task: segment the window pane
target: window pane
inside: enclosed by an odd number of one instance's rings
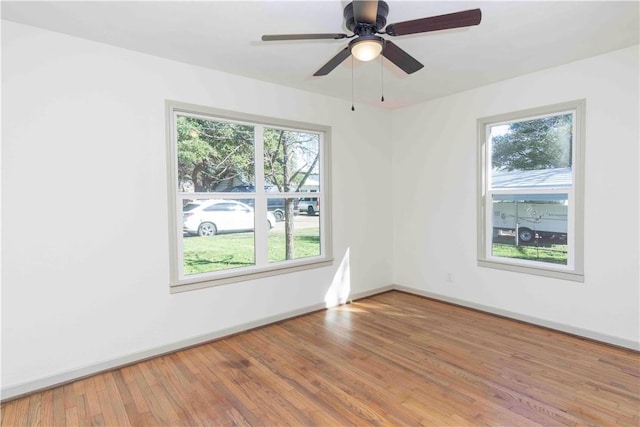
[[[295,214],[294,209],[297,204],[295,199],[287,199],[283,198],[269,197],[267,200],[267,211],[274,215],[274,219],[278,222],[284,221],[287,214],[289,211],[289,215]]]
[[[283,200],[285,205],[284,216],[284,220],[280,222],[276,222],[275,226],[271,229],[268,236],[269,254],[269,262],[276,262],[318,256],[321,254],[319,216],[313,215],[298,215],[298,199],[294,198],[287,198]]]
[[[188,201],[183,210],[183,269],[185,275],[251,266],[255,264],[254,235],[254,229],[255,217],[253,209],[247,204],[232,200],[210,199]]]
[[[225,192],[255,186],[254,149],[254,128],[251,126],[184,115],[178,115],[176,119],[178,167],[178,191],[185,192]]]
[[[531,120],[519,121],[508,124],[490,126],[490,153],[491,159],[490,188],[564,187],[572,186],[572,159],[573,113],[548,116]]]
[[[297,205],[297,209],[300,214],[313,215],[319,215],[320,211],[320,200],[317,196],[315,197],[303,197],[299,199]]]
[[[540,262],[567,265],[568,253],[567,237],[568,231],[568,194],[531,194],[526,195],[492,195],[492,226],[493,230],[492,249],[492,255],[498,257],[522,259]]]
[[[318,134],[269,128],[264,129],[264,156],[265,184],[271,191],[288,192],[319,191],[320,181],[319,169],[320,163],[320,138]]]

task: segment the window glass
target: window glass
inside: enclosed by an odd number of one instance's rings
[[[254,144],[254,128],[250,126],[187,115],[177,115],[176,120],[178,172],[179,177],[178,190],[184,192],[225,192],[232,191],[239,186],[255,185]]]
[[[207,199],[190,202],[184,207],[188,209],[183,212],[183,234],[182,238],[183,254],[183,269],[184,275],[213,272],[250,266],[255,264],[254,210],[247,205],[238,202],[215,199]]]
[[[573,113],[567,113],[538,118],[530,120],[516,121],[506,124],[490,126],[490,188],[514,188],[567,185],[572,185],[572,157]]]
[[[282,193],[320,192],[320,135],[316,133],[304,132],[267,127],[264,131],[264,169],[266,186],[275,191]],[[277,198],[269,195],[267,206],[269,211],[274,213],[281,222],[269,233],[269,262],[277,262],[321,255],[319,218],[301,217],[299,213],[315,215],[319,213],[319,203],[307,203],[305,198],[291,197]]]
[[[568,207],[568,194],[538,194],[492,195],[492,221],[493,235],[491,252],[493,256],[567,265]]]
[[[319,256],[321,254],[320,229],[320,220],[319,216],[300,215],[297,210],[297,205],[299,202],[297,198],[286,198],[284,201],[287,209],[291,209],[291,221],[284,220],[276,223],[275,227],[271,229],[268,236],[269,256],[269,263]]]
[[[320,191],[320,138],[319,134],[271,128],[264,128],[264,169],[267,186],[275,191],[284,192],[297,192]]]

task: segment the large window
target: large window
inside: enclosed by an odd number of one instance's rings
[[[583,281],[583,208],[582,147],[585,106],[584,100],[530,110],[478,119],[479,149],[479,195],[478,224],[479,232],[478,255],[479,265],[579,281]]]
[[[327,152],[329,141],[329,129],[323,126],[279,120],[171,102],[167,102],[170,207],[171,217],[171,283],[175,292],[325,265],[331,262]],[[313,191],[313,210],[309,209],[308,196]]]

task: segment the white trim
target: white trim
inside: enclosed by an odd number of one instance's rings
[[[532,262],[524,260],[512,259],[507,262],[502,257],[490,257],[485,260],[478,260],[478,266],[498,269],[502,270],[522,273],[535,274],[540,276],[556,278],[578,282],[584,282],[584,275],[582,274],[567,270],[548,268],[538,268],[538,266]]]
[[[309,306],[256,320],[224,329],[193,337],[108,360],[78,368],[65,371],[38,379],[2,388],[0,394],[2,402],[15,399],[28,394],[58,386],[107,371],[112,370],[178,351],[260,327],[329,308],[325,303],[317,303]],[[390,285],[350,295],[348,302],[393,290],[393,286]]]
[[[267,222],[267,200],[265,196],[264,185],[264,129],[264,125],[254,125],[254,176],[255,180],[254,213],[254,265],[259,266],[268,264],[268,252],[269,248],[267,235],[268,231],[265,225]],[[182,277],[183,280],[187,277]],[[184,260],[184,257],[180,259]]]
[[[431,292],[400,285],[394,285],[394,290],[400,291],[449,303],[516,320],[566,333],[625,348],[640,351],[640,342],[626,339],[557,322],[551,321],[506,310],[494,307],[476,303]]]
[[[276,275],[318,268],[332,266],[334,259],[315,258],[302,258],[295,260],[279,263],[275,263],[267,268],[262,269],[259,267],[247,267],[239,274],[230,269],[225,276],[224,271],[214,278],[209,274],[199,277],[195,274],[193,278],[182,280],[181,283],[173,285],[170,289],[170,293],[177,293],[210,287],[235,283],[243,281],[259,279]]]
[[[586,99],[567,102],[481,118],[477,120],[477,256],[479,266],[575,281],[584,282],[583,214],[584,210],[584,158]],[[491,163],[490,142],[490,126],[534,119],[572,112],[573,118],[572,167],[573,178],[571,187],[547,188],[523,188],[491,188],[487,171]],[[514,258],[492,256],[492,241],[493,227],[492,223],[493,207],[491,201],[493,194],[542,194],[566,193],[568,198],[568,255],[566,267],[549,263],[534,261],[524,261]]]

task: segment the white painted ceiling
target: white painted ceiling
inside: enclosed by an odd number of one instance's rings
[[[639,2],[589,1],[487,1],[412,1],[388,0],[389,8],[388,23],[392,23],[475,8],[483,10],[481,25],[468,28],[389,38],[425,65],[423,69],[408,76],[387,60],[362,63],[348,59],[326,77],[312,77],[313,73],[345,46],[349,40],[325,40],[282,42],[261,42],[261,34],[347,32],[342,14],[347,1],[335,0],[313,1],[264,1],[2,1],[2,19],[39,27],[158,56],[309,91],[350,100],[352,95],[352,70],[355,79],[353,85],[355,101],[387,108],[397,108],[640,43]],[[383,79],[385,103],[379,102]]]

